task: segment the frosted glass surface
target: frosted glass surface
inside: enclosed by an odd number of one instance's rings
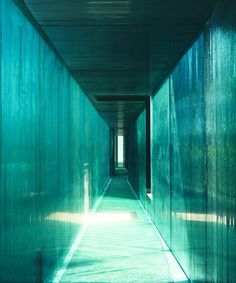
[[[0,44],[1,58],[0,109],[0,161],[1,165],[0,176],[0,282],[42,282],[48,278],[58,261],[68,249],[70,244],[82,225],[81,215],[92,207],[98,195],[100,195],[109,175],[109,130],[107,126],[86,97],[78,84],[29,22],[11,0],[1,0],[0,4],[1,12],[1,40]]]
[[[135,125],[130,131],[128,137],[128,175],[129,181],[136,193],[141,199],[145,200],[146,196],[146,135],[146,111],[144,110],[139,116]]]
[[[236,117],[235,113],[236,103],[236,47],[236,5],[235,1],[218,1],[215,13],[209,24],[187,53],[183,57],[155,95],[152,102],[152,184],[153,198],[151,202],[147,198],[140,197],[145,207],[151,203],[150,213],[156,225],[185,271],[193,282],[236,282],[236,192],[235,188],[236,180]],[[134,157],[129,178],[136,190],[141,196],[145,190],[140,182],[140,176],[145,168],[139,164],[146,146],[141,146],[143,139],[136,138],[141,134],[145,138],[145,131],[140,128],[140,116],[130,134],[130,145],[129,150]]]

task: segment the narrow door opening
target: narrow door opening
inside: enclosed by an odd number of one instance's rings
[[[124,168],[124,137],[122,135],[118,135],[117,138],[117,143],[118,147],[117,154],[117,167],[120,168]]]

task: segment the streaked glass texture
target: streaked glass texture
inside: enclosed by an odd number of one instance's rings
[[[135,192],[143,201],[143,204],[146,197],[146,111],[144,110],[139,116],[136,123],[129,133],[128,138],[128,177],[129,181],[133,188]]]
[[[78,214],[82,214],[90,209],[107,181],[109,172],[109,129],[87,98],[78,84],[31,24],[11,0],[1,0],[0,4],[1,12],[1,40],[0,44],[1,58],[0,109],[0,162],[1,166],[0,175],[0,282],[43,282],[48,278],[67,250],[82,225],[80,221],[75,221],[73,217]]]
[[[235,113],[236,101],[236,2],[218,1],[213,17],[206,27],[204,31],[189,50],[182,58],[157,93],[153,98],[152,111],[152,188],[153,197],[150,213],[157,227],[192,282],[236,282],[236,192],[235,188],[236,180],[236,117]],[[135,145],[137,155],[133,163],[134,173],[144,169],[138,161],[144,151],[140,151],[141,141],[136,138],[137,142],[129,143]],[[135,186],[141,195],[144,189],[139,183],[139,175],[130,175],[130,179]],[[129,138],[138,137],[140,119],[139,118]],[[148,198],[141,198],[143,205],[147,206]],[[145,130],[141,133],[145,138]]]

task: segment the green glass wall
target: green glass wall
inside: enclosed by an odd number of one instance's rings
[[[128,163],[128,177],[129,181],[138,197],[144,200],[146,197],[146,111],[144,110],[140,115],[137,120],[136,124],[131,129],[127,137],[128,141],[127,155]]]
[[[236,282],[236,191],[235,187],[236,181],[236,117],[235,113],[236,101],[236,5],[235,1],[225,1],[221,0],[218,4],[212,18],[201,35],[179,62],[152,100],[152,129],[151,133],[152,141],[152,189],[153,199],[151,203],[151,215],[156,225],[190,279],[194,282]],[[141,145],[138,140],[136,148],[137,160],[141,158],[138,149]],[[133,130],[137,136],[140,120],[138,120]],[[132,170],[130,179],[139,179],[138,174],[134,175]],[[148,199],[141,198],[145,207]],[[143,187],[139,186],[136,190],[143,191]],[[146,135],[144,130],[141,135]]]
[[[78,84],[69,73],[63,64],[11,0],[1,0],[0,7],[1,25],[0,29],[1,37],[0,45],[1,67],[0,98],[0,162],[1,166],[0,175],[0,282],[42,282],[48,278],[53,270],[57,261],[65,254],[71,242],[83,224],[83,212],[92,207],[96,199],[100,195],[109,175],[109,129],[86,97]]]

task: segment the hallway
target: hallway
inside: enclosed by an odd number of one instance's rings
[[[236,0],[0,0],[0,283],[57,283],[61,282],[138,283],[184,282],[188,279],[192,283],[236,283],[236,65]]]
[[[170,259],[170,253],[162,243],[162,240],[139,203],[127,182],[127,176],[113,178],[96,212],[92,213],[89,218],[89,224],[79,244],[78,245],[68,266],[59,282],[64,283],[80,282],[115,283],[119,283],[124,282],[129,283],[134,282],[138,283],[175,282],[185,282],[186,277],[174,259]],[[55,283],[59,278],[55,279]]]

